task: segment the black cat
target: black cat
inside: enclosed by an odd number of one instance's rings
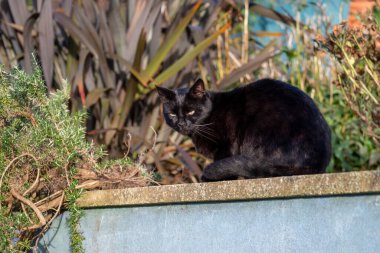
[[[162,87],[156,87],[163,103],[164,117],[168,125],[182,134],[187,135],[191,138],[198,152],[215,161],[203,170],[202,181],[214,181],[236,179],[240,177],[251,178],[320,173],[324,172],[329,162],[331,154],[331,138],[330,129],[312,99],[299,89],[281,81],[268,79],[260,80],[243,87],[227,92],[210,92],[205,90],[203,81],[199,79],[191,88],[180,88],[173,91]]]

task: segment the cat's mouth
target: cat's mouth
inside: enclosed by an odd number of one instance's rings
[[[191,131],[187,129],[180,129],[178,132],[184,135],[190,135],[190,133]]]
[[[191,134],[191,130],[187,128],[180,128],[180,126],[177,130],[178,132],[184,135],[190,135]]]

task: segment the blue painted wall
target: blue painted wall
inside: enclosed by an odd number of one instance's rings
[[[335,0],[331,1],[327,0],[266,0],[254,1],[266,7],[272,8],[280,13],[288,14],[295,19],[297,19],[297,12],[300,12],[300,22],[307,24],[322,23],[317,19],[324,14],[332,25],[337,24],[348,18],[350,0]],[[250,15],[250,26],[253,31],[277,31],[279,32],[284,31],[285,26],[280,23],[267,18],[254,15]]]
[[[250,252],[287,252],[360,253],[378,253],[380,248],[380,195],[364,195],[364,196],[288,199],[219,203],[164,205],[132,207],[95,209],[86,210],[81,222],[81,229],[85,238],[84,245],[87,252],[113,253],[118,252],[143,253],[192,252],[197,253]],[[45,236],[45,240],[51,253],[57,252],[62,253],[69,252],[69,236],[66,222],[67,212],[61,218],[56,220]]]

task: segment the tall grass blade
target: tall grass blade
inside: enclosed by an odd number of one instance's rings
[[[126,95],[124,98],[124,100],[113,117],[111,123],[110,128],[121,128],[124,124],[127,118],[134,101],[135,96],[137,91],[138,82],[135,78],[130,78],[128,84],[126,91]],[[142,57],[144,52],[145,44],[146,40],[145,33],[141,33],[138,43],[138,46],[136,50],[135,59],[133,65],[130,69],[139,69],[141,65]],[[117,132],[115,131],[108,131],[105,136],[105,142],[108,146]]]
[[[53,28],[53,24],[52,1],[44,1],[42,7],[38,25],[39,52],[44,76],[48,90],[50,91],[52,90],[53,70],[54,48],[54,40],[55,36]]]
[[[178,25],[168,37],[167,37],[158,50],[156,54],[150,61],[147,67],[142,73],[143,81],[147,81],[152,78],[152,77],[156,72],[165,58],[166,58],[169,52],[178,40],[193,17],[200,6],[203,0],[198,0],[198,1],[185,17],[182,19]]]
[[[32,73],[32,67],[31,52],[33,51],[33,47],[32,36],[33,27],[39,16],[39,13],[34,13],[27,19],[25,23],[23,32],[24,44],[24,53],[25,71],[28,73]]]
[[[219,81],[219,86],[221,87],[225,87],[230,85],[236,82],[243,76],[252,72],[260,67],[264,62],[273,57],[278,53],[278,49],[275,46],[275,40],[272,40],[254,59],[232,71],[232,72],[223,79]]]
[[[86,97],[86,106],[89,107],[98,102],[98,101],[103,95],[105,93],[110,89],[108,88],[95,88],[88,93]]]
[[[255,3],[251,4],[251,10],[255,13],[260,15],[283,23],[287,25],[290,25],[296,27],[297,23],[297,21],[293,18],[287,15],[278,12],[274,10]],[[306,30],[311,30],[305,24],[298,22],[300,27],[305,29]]]
[[[126,55],[123,55],[123,58],[129,61],[133,60],[135,56],[136,49],[138,45],[139,38],[142,32],[145,23],[147,18],[151,14],[150,11],[152,6],[155,1],[147,0],[136,1],[135,11],[132,17],[133,17],[126,35],[125,42],[128,50],[125,51]]]
[[[91,52],[93,54],[98,57],[98,54],[97,47],[93,41],[88,36],[88,35],[83,32],[69,17],[64,14],[57,12],[55,12],[53,16],[55,21],[60,24],[63,28],[67,30],[70,35],[77,39],[85,45]]]
[[[14,21],[18,24],[24,24],[28,18],[29,14],[29,11],[27,10],[26,1],[21,1],[9,0],[11,1],[7,1],[9,5],[10,10],[11,10]]]
[[[189,51],[167,69],[157,76],[154,81],[154,84],[158,85],[161,84],[173,76],[178,73],[179,69],[180,70],[187,65],[198,55],[210,46],[216,38],[227,30],[230,26],[229,24],[226,24],[216,32],[201,42],[191,50]]]

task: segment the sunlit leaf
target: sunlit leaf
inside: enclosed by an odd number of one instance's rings
[[[237,81],[243,76],[246,74],[252,73],[252,72],[260,67],[264,62],[273,57],[278,53],[278,49],[275,46],[275,40],[272,40],[265,48],[250,61],[248,63],[244,64],[238,68],[233,71],[223,79],[217,84],[221,87],[225,87],[236,82]]]
[[[134,101],[137,90],[138,83],[136,79],[132,78],[129,81],[126,92],[126,96],[124,97],[124,101],[122,102],[122,106],[120,106],[115,114],[112,119],[110,128],[121,128],[124,124],[127,118]],[[134,62],[132,67],[131,65],[131,69],[134,68],[139,69],[141,65],[142,56],[144,52],[145,44],[145,35],[146,34],[142,33],[139,39]],[[116,133],[116,131],[108,131],[105,136],[105,141],[108,146],[111,142]]]
[[[89,107],[96,103],[100,98],[103,94],[109,90],[109,88],[95,88],[88,93],[86,97],[86,106]]]
[[[163,60],[167,57],[168,53],[178,40],[200,6],[203,0],[198,0],[198,1],[185,17],[181,21],[171,34],[167,37],[158,50],[155,56],[150,60],[149,64],[146,68],[140,75],[144,78],[143,81],[146,82],[155,74]]]
[[[280,37],[285,35],[284,33],[278,32],[262,31],[258,31],[253,33],[255,35],[253,36],[264,37]]]
[[[144,81],[144,79],[138,71],[133,67],[131,63],[126,60],[119,55],[115,54],[108,54],[107,56],[111,58],[112,58],[117,61],[127,69],[125,70],[129,70],[134,77],[138,80],[139,80],[139,82],[145,86],[146,86],[146,83],[142,81]]]
[[[221,28],[216,32],[204,40],[184,55],[173,64],[167,69],[157,76],[154,81],[154,84],[158,85],[162,83],[167,80],[188,64],[199,54],[210,46],[213,42],[220,34],[224,33],[227,28],[231,25],[227,24]]]

